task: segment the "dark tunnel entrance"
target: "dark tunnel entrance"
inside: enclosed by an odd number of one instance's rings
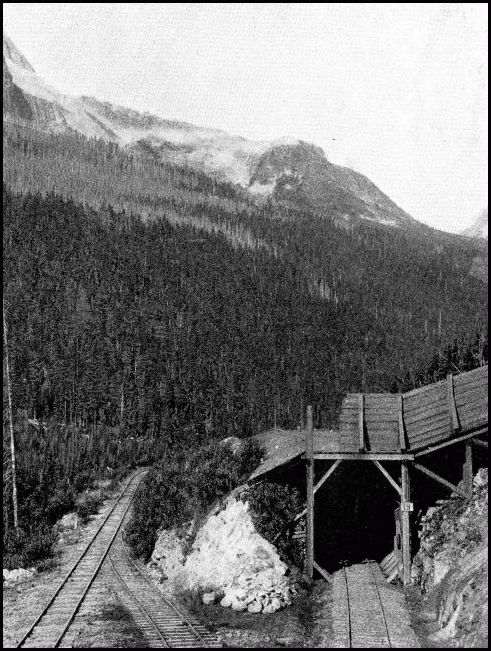
[[[380,561],[392,550],[395,531],[394,511],[399,507],[399,495],[371,461],[343,461],[333,474],[318,491],[315,496],[314,522],[315,540],[314,555],[317,563],[329,573],[335,571],[344,565],[348,565],[368,560]],[[400,464],[393,462],[383,464],[397,482]],[[329,467],[328,463],[316,462],[316,482]]]
[[[314,509],[314,558],[320,567],[331,573],[345,565],[358,563],[368,559],[379,562],[394,549],[395,521],[395,511],[400,506],[400,496],[371,460],[343,460],[333,473],[315,494]],[[439,500],[447,500],[452,497],[450,490],[413,468],[409,461],[410,498],[415,508],[410,516],[411,536],[411,558],[417,553],[419,548],[418,530],[422,516],[430,506],[435,506]],[[460,442],[417,459],[429,469],[456,485],[461,481],[463,464],[465,456],[465,442]],[[297,489],[305,500],[306,494],[306,470],[305,461],[299,458],[292,462],[277,467],[268,472],[266,481],[282,484]],[[482,467],[488,467],[488,450],[473,445],[473,475]],[[397,484],[401,485],[401,461],[383,461],[379,462]],[[315,460],[315,484],[319,481],[335,461]]]

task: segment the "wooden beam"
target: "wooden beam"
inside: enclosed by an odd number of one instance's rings
[[[314,483],[314,467],[313,444],[313,417],[312,406],[308,405],[307,411],[306,448],[305,459],[306,457],[306,543],[305,572],[309,580],[313,581],[314,557],[314,493],[313,489]]]
[[[448,481],[437,474],[418,463],[414,463],[414,468],[425,474],[431,478],[438,482],[452,491],[465,498],[467,498],[467,494],[457,486]]]
[[[411,551],[410,528],[410,512],[403,507],[410,502],[410,482],[409,471],[407,462],[401,462],[401,525],[402,545],[403,585],[409,585],[411,581]]]
[[[338,459],[342,460],[363,461],[372,461],[376,459],[380,461],[389,461],[414,460],[414,453],[381,453],[377,452],[355,453],[344,453],[338,452],[328,453],[314,452],[314,458],[318,460],[334,460]]]
[[[473,491],[473,467],[472,448],[472,444],[470,440],[465,443],[465,460],[463,466],[463,471],[464,489],[468,497],[472,497]]]
[[[447,374],[447,396],[449,405],[450,425],[452,433],[459,431],[460,427],[455,401],[454,391],[453,376],[452,374]]]
[[[480,439],[474,438],[472,439],[471,439],[473,443],[481,447],[489,448],[488,447],[488,442]]]
[[[314,495],[318,490],[325,482],[334,472],[341,463],[343,461],[339,459],[335,461],[335,462],[328,470],[324,475],[314,487],[313,489]]]
[[[402,490],[401,488],[388,472],[381,464],[378,460],[372,460],[376,467],[377,467],[387,480],[398,493],[398,494],[402,496]]]
[[[363,453],[366,449],[365,440],[365,429],[364,406],[364,395],[362,392],[358,397],[358,422],[359,444],[359,451]]]
[[[326,581],[330,583],[330,578],[327,572],[322,568],[314,561],[313,563],[314,567],[322,576]]]
[[[398,403],[398,421],[399,443],[400,451],[403,452],[406,450],[406,445],[405,426],[404,422],[403,401],[403,394],[400,393]]]
[[[453,438],[436,445],[429,446],[428,448],[418,451],[414,453],[414,457],[422,456],[451,445],[454,445],[472,438],[475,441],[474,437],[480,434],[487,430],[487,426],[484,430],[480,430],[465,434],[458,437]]]

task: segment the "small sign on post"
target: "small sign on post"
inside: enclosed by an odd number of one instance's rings
[[[414,510],[414,503],[412,502],[401,502],[400,507],[402,512],[413,512]]]

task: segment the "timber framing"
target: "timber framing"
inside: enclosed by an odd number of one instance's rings
[[[313,579],[314,569],[328,581],[330,576],[316,562],[314,556],[314,499],[320,488],[325,485],[342,462],[359,461],[370,461],[399,495],[400,504],[397,510],[397,529],[400,533],[400,549],[394,549],[401,561],[396,571],[405,586],[411,581],[411,515],[413,508],[410,485],[414,469],[465,499],[473,495],[473,446],[488,447],[488,442],[480,438],[488,432],[487,411],[487,366],[456,376],[448,375],[446,379],[404,394],[348,394],[343,402],[340,420],[340,435],[331,440],[324,434],[314,432],[311,405],[307,409],[307,427],[305,431],[305,451],[300,457],[306,461],[306,509],[295,517],[294,522],[306,515],[306,557],[305,572],[309,580]],[[420,463],[418,458],[458,444],[463,446],[462,484],[456,485]],[[334,462],[314,485],[315,461],[330,461]],[[382,462],[396,462],[400,472],[399,484]],[[328,494],[327,490],[323,495],[324,500]]]
[[[488,448],[488,442],[477,438],[473,438],[472,441],[475,444],[480,447],[483,447]]]
[[[470,440],[477,444],[484,443],[485,447],[487,447],[487,441],[481,441],[475,437],[487,431],[487,427],[474,432],[465,434],[439,444],[431,446],[427,448],[414,453],[414,457],[418,457],[426,455],[443,448]]]
[[[314,452],[313,455],[314,459],[319,460],[334,460],[357,461],[371,461],[375,460],[382,461],[391,461],[414,460],[414,454],[408,453],[380,453],[376,452],[352,453],[330,453]]]

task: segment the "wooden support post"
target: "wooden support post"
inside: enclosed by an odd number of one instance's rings
[[[321,575],[326,581],[326,582],[330,583],[330,578],[327,572],[314,561],[314,563],[313,563],[315,568]]]
[[[405,426],[404,419],[403,394],[399,394],[398,403],[398,425],[399,441],[399,445],[401,453],[406,450]]]
[[[414,468],[420,471],[436,481],[462,497],[467,498],[467,493],[458,487],[427,468],[417,463],[413,463]]]
[[[316,484],[313,489],[314,494],[318,491],[325,482],[335,471],[342,461],[339,459],[335,461],[335,462],[324,475]]]
[[[447,392],[449,408],[449,413],[450,427],[452,434],[458,431],[460,427],[456,406],[454,392],[453,375],[448,373],[447,378]]]
[[[314,467],[313,444],[313,419],[312,406],[308,405],[307,411],[306,448],[306,549],[305,573],[308,579],[313,581],[314,557]]]
[[[432,445],[425,449],[417,452],[413,456],[417,458],[429,454],[433,452],[449,446],[454,445],[461,442],[472,439],[473,443],[480,443],[487,447],[487,442],[477,440],[479,439],[472,438],[479,434],[483,434],[487,429],[486,427],[485,430],[480,429],[476,432],[469,433],[455,437],[448,441],[444,441],[443,443]]]
[[[410,499],[410,484],[409,471],[407,462],[401,462],[401,483],[402,487],[401,504],[401,527],[402,543],[403,585],[409,585],[411,580],[411,551],[410,528],[410,513],[409,509]]]
[[[359,452],[365,452],[366,448],[365,443],[365,435],[364,430],[365,426],[364,409],[364,395],[362,392],[358,397],[358,419],[359,441]]]
[[[465,445],[465,460],[463,468],[464,489],[468,496],[468,497],[472,497],[473,489],[473,467],[472,448],[472,444],[470,440],[468,440]]]
[[[402,492],[401,488],[397,483],[391,476],[386,469],[382,466],[380,462],[376,460],[372,460],[375,465],[380,471],[391,485],[398,493],[401,497],[402,496]]]

